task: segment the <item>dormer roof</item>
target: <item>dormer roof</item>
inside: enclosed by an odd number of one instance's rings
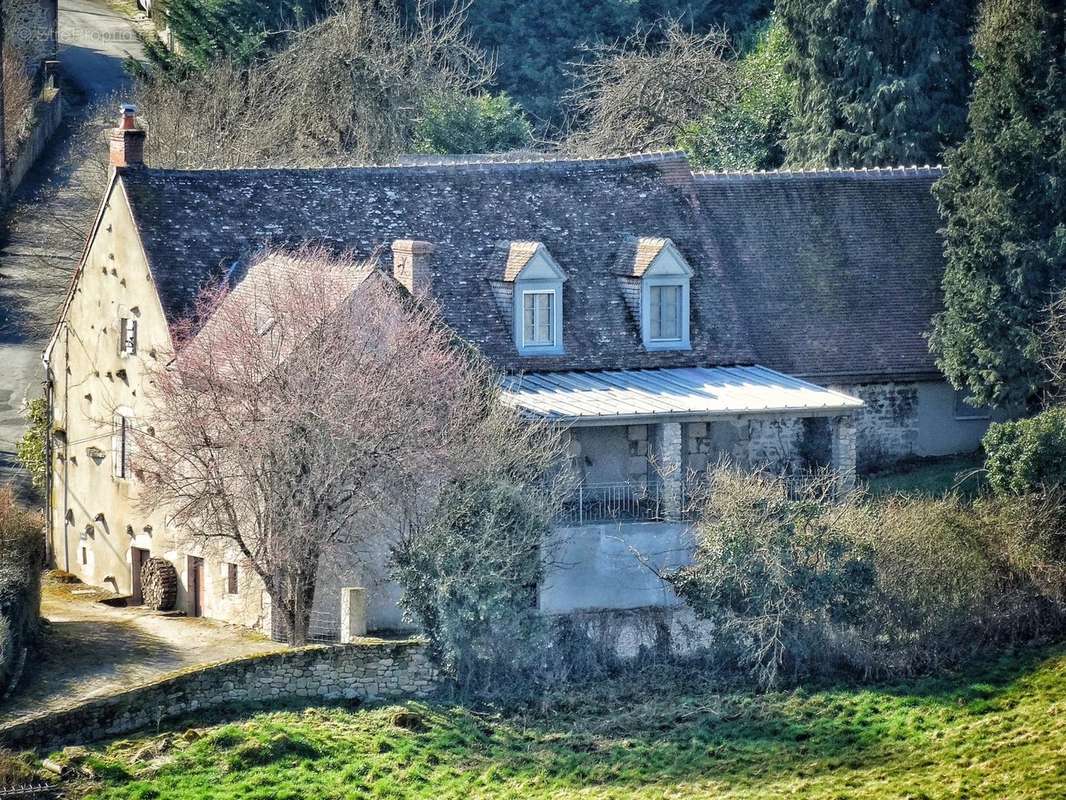
[[[642,278],[650,272],[654,273],[656,265],[662,265],[666,262],[670,262],[665,271],[682,273],[691,278],[693,270],[670,238],[643,236],[625,236],[614,266],[614,272],[623,277]]]
[[[542,242],[536,241],[501,242],[501,247],[506,253],[502,280],[509,282],[517,281],[520,277],[531,277],[563,281],[567,279],[565,273]]]

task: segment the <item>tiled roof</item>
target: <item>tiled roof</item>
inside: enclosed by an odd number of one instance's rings
[[[695,175],[701,206],[721,258],[735,281],[738,302],[760,364],[790,374],[835,380],[931,375],[937,372],[924,335],[941,303],[940,285],[943,268],[942,239],[937,230],[940,222],[931,187],[943,172],[934,166],[887,169],[787,171],[755,173],[708,173]]]
[[[642,277],[648,268],[656,258],[671,242],[667,238],[642,236],[638,237],[628,236],[623,240],[614,269],[617,274],[628,277]]]
[[[365,256],[377,254],[398,238],[433,242],[433,290],[450,325],[503,369],[531,371],[721,366],[759,363],[782,372],[829,379],[868,376],[874,380],[934,371],[922,336],[938,306],[942,260],[937,213],[929,188],[940,172],[937,168],[751,173],[692,173],[682,154],[662,153],[586,160],[497,162],[473,160],[430,164],[307,170],[186,171],[127,169],[120,172],[165,308],[172,317],[182,314],[200,284],[220,277],[231,264],[267,245],[294,246],[308,241]],[[669,240],[691,266],[692,350],[683,352],[646,352],[624,291]],[[564,270],[564,356],[518,357],[512,340],[510,310],[500,286],[526,263],[540,242]]]
[[[536,253],[540,246],[540,242],[520,241],[502,243],[502,248],[506,249],[506,259],[502,278],[506,281],[514,281]]]
[[[232,262],[268,244],[291,246],[309,241],[368,257],[400,237],[433,242],[433,288],[447,323],[503,369],[571,370],[755,363],[755,357],[736,312],[729,278],[708,239],[685,158],[674,153],[606,159],[348,168],[321,170],[178,171],[125,169],[121,177],[165,308],[170,316],[182,314],[199,285],[222,274]],[[692,284],[692,351],[646,353],[612,270],[624,238],[651,232],[671,239],[700,276]],[[509,324],[494,296],[492,282],[502,278],[499,242],[541,242],[569,277],[564,286],[563,356],[518,357]],[[675,185],[678,172],[688,176],[686,186]]]

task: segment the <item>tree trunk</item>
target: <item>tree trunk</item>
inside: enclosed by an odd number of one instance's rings
[[[272,583],[270,594],[273,607],[281,612],[281,622],[288,644],[295,646],[306,644],[310,635],[310,621],[315,592],[317,576],[315,572],[297,571],[279,571]]]

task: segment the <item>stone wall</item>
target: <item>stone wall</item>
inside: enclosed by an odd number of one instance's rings
[[[340,646],[313,646],[227,661],[176,674],[116,694],[95,698],[0,726],[0,742],[12,748],[52,748],[122,734],[211,707],[235,704],[254,704],[299,699],[326,701],[344,699],[374,700],[429,696],[436,690],[438,678],[428,656],[425,643],[419,640],[392,641],[372,641]]]
[[[863,400],[866,406],[856,415],[857,457],[857,468],[860,473],[873,471],[919,454],[919,391],[917,383],[880,383],[832,387]],[[943,421],[943,425],[950,425],[955,421],[947,416]]]
[[[19,52],[25,59],[28,72],[32,75],[37,74],[43,61],[56,58],[57,49],[56,35],[57,31],[57,0],[4,0],[0,4],[4,18],[5,37],[7,46]]]
[[[17,147],[18,151],[11,160],[6,183],[7,192],[12,195],[19,186],[27,173],[41,155],[62,121],[64,107],[62,96],[58,90],[46,88],[36,102],[33,113],[32,127],[27,136],[21,142],[7,142],[8,149]]]

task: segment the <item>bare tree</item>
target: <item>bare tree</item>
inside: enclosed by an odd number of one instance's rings
[[[438,16],[431,12],[431,3],[421,0],[413,17],[406,21],[397,4],[383,4],[366,0],[348,0],[330,17],[292,36],[286,49],[247,69],[224,62],[179,82],[150,76],[137,83],[136,100],[149,130],[148,156],[153,166],[188,168],[239,168],[263,166],[311,166],[380,161],[410,149],[416,126],[428,106],[438,98],[478,92],[492,77],[493,65],[464,30],[464,6],[458,6]]]
[[[726,109],[735,102],[739,89],[733,58],[735,54],[724,31],[717,30],[698,35],[685,31],[677,22],[665,25],[641,29],[620,43],[591,46],[585,50],[589,60],[573,65],[576,83],[566,98],[576,117],[574,132],[566,143],[567,148],[582,154],[593,155],[673,148],[684,126],[717,109]]]
[[[450,335],[433,310],[415,303],[372,267],[306,250],[291,254],[270,254],[256,261],[238,285],[204,294],[193,316],[175,330],[176,354],[151,376],[154,398],[150,418],[139,424],[133,466],[144,482],[142,505],[169,509],[176,529],[206,546],[236,548],[263,582],[294,643],[305,641],[320,562],[360,552],[389,520],[415,519],[431,506],[441,485],[466,471],[480,469],[487,458],[511,459],[496,422],[495,380],[485,366]]]

